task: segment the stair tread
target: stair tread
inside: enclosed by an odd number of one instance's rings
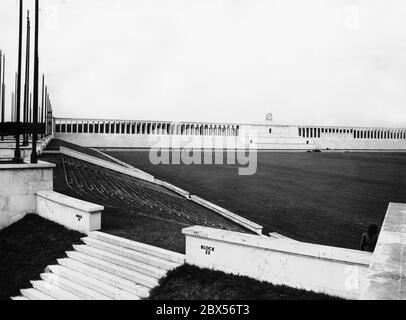
[[[81,239],[86,245],[100,249],[105,250],[118,255],[141,262],[152,265],[152,266],[166,270],[170,270],[180,266],[180,263],[173,262],[159,257],[154,256],[138,251],[131,249],[125,248],[118,245],[96,239],[94,238],[87,237]]]
[[[26,301],[31,300],[26,297],[22,296],[17,296],[15,297],[11,297],[11,300],[18,301]]]
[[[53,297],[48,295],[34,288],[30,288],[28,289],[21,289],[20,291],[22,295],[30,300],[57,300]]]
[[[89,289],[96,291],[109,298],[114,299],[139,300],[139,297],[136,295],[126,291],[113,286],[109,284],[86,275],[76,271],[63,266],[55,265],[57,266],[51,266],[49,267],[53,275],[65,278],[83,286]]]
[[[58,259],[58,261],[61,265],[71,269],[78,270],[83,273],[89,276],[122,289],[128,291],[141,297],[149,297],[149,288],[132,280],[124,278],[90,265],[83,262],[68,258],[63,259]]]
[[[61,289],[69,292],[83,299],[88,300],[111,300],[110,298],[96,291],[64,277],[62,277],[56,274],[50,273],[44,273],[40,275],[42,279],[46,282],[54,285]]]
[[[171,251],[161,248],[138,242],[108,234],[98,231],[93,231],[88,234],[89,238],[94,238],[118,245],[126,248],[145,253],[162,258],[166,259],[173,262],[184,263],[185,259],[185,255],[175,252]]]
[[[32,284],[34,288],[44,293],[53,297],[58,300],[82,300],[81,298],[67,291],[47,282],[43,280],[40,280],[36,281],[31,281]]]
[[[124,290],[128,291],[141,297],[149,297],[149,291],[147,287],[143,286],[132,281],[127,279],[125,279],[97,268],[81,262],[74,260],[70,258],[64,258],[62,259],[58,259],[58,262],[60,265],[72,270],[77,270],[86,275],[95,279],[99,280],[117,287]]]
[[[97,265],[97,268],[100,269],[100,266],[110,271],[113,270],[121,274],[123,274],[132,280],[136,278],[136,282],[150,288],[156,286],[158,283],[157,279],[141,273],[109,262],[75,251],[68,251],[66,253],[68,257],[86,264],[92,263]]]
[[[109,262],[126,268],[132,270],[134,270],[154,278],[160,278],[166,275],[166,271],[162,269],[152,266],[142,262],[137,261],[100,249],[96,248],[86,245],[74,245],[73,248],[77,251]]]

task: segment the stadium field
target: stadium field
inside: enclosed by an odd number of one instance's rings
[[[122,150],[111,150],[107,153],[129,164],[213,202],[264,226],[264,233],[277,232],[301,241],[347,248],[358,249],[362,233],[366,231],[369,224],[374,223],[382,224],[389,202],[406,202],[406,153],[284,153],[262,152],[258,153],[258,166],[256,174],[251,176],[238,176],[238,165],[151,165],[148,151]]]

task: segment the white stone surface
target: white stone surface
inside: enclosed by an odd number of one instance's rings
[[[36,193],[37,199],[37,204],[36,213],[42,217],[60,224],[70,229],[86,233],[101,229],[101,214],[105,207],[73,198],[51,191],[41,191]]]
[[[149,291],[145,286],[138,285],[131,281],[120,277],[110,272],[107,272],[100,269],[72,259],[68,258],[58,259],[58,263],[63,266],[70,270],[74,270],[85,276],[89,278],[93,278],[103,282],[111,285],[120,289],[138,296],[144,298],[149,296]]]
[[[91,289],[95,289],[96,291],[109,298],[117,300],[138,300],[141,298],[136,295],[126,291],[104,282],[88,276],[74,270],[58,265],[49,266],[49,270],[53,273],[46,273],[41,275],[41,277],[44,281],[48,277],[53,283],[57,282],[61,278],[68,279],[72,280],[72,282],[80,284],[85,287]]]
[[[405,254],[406,250],[406,204],[390,203],[385,218],[372,259],[367,278],[367,283],[361,295],[361,300],[406,300],[406,258]]]
[[[15,164],[6,165],[4,164],[0,165],[0,230],[7,227],[22,218],[28,213],[36,213],[36,198],[35,193],[42,190],[53,190],[53,172],[54,164],[39,161],[39,164],[27,164],[27,163],[15,165]]]
[[[108,252],[104,250],[95,248],[87,245],[74,245],[73,248],[78,252],[88,255],[88,256],[98,258],[104,261],[109,262],[122,267],[139,272],[153,278],[159,279],[166,275],[166,271],[165,270],[149,265],[145,263],[134,260],[114,253]]]
[[[125,248],[129,249],[163,259],[180,264],[183,264],[185,261],[185,255],[153,246],[123,238],[115,236],[101,232],[95,231],[97,232],[91,232],[88,236],[91,238],[96,239]]]
[[[283,285],[322,293],[347,299],[358,299],[361,291],[364,286],[371,256],[369,253],[346,249],[323,246],[282,239],[272,239],[265,237],[244,234],[202,227],[185,228],[183,232],[186,236],[186,263],[203,268],[208,268],[238,275],[248,276],[261,281],[266,281],[278,285]]]
[[[131,281],[135,282],[144,286],[148,288],[152,288],[158,285],[158,280],[155,278],[146,275],[137,271],[126,268],[104,260],[99,258],[93,257],[83,253],[75,251],[66,252],[67,256],[72,259],[83,263],[101,270]]]
[[[152,266],[158,268],[168,271],[176,268],[179,264],[160,258],[156,257],[134,250],[129,249],[103,241],[88,237],[81,239],[88,246],[108,252],[120,255],[120,256]]]
[[[41,279],[45,282],[49,284],[53,285],[74,295],[82,299],[87,300],[111,300],[113,299],[81,284],[60,276],[56,274],[46,273],[41,274]]]

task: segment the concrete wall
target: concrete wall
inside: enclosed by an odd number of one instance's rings
[[[36,213],[42,217],[62,225],[69,229],[85,233],[96,231],[101,229],[101,214],[105,207],[73,198],[51,191],[41,191],[36,194]]]
[[[36,198],[35,193],[42,190],[53,190],[53,169],[56,165],[40,161],[37,165],[28,164],[12,165],[0,165],[0,230],[12,224],[22,218],[28,213],[36,213]]]
[[[310,244],[281,239],[276,239],[207,228],[198,226],[182,230],[186,237],[186,263],[203,268],[208,268],[238,275],[248,276],[261,281],[266,281],[274,284],[309,290],[347,299],[358,299],[361,291],[366,283],[366,276],[370,262],[371,254],[365,252]]]
[[[362,300],[406,300],[406,258],[405,254],[406,250],[406,204],[390,203],[385,218],[371,262],[367,277],[367,282],[362,292],[361,297]]]

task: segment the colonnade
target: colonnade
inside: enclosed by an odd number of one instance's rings
[[[62,119],[55,119],[55,133],[71,133],[114,134],[165,135],[181,135],[204,136],[239,136],[240,132],[240,125],[222,124],[210,124],[188,123],[151,122],[135,121],[96,120]]]
[[[305,138],[322,138],[330,136],[328,135],[335,136],[339,135],[341,136],[346,135],[354,138],[355,139],[395,139],[397,140],[402,139],[406,139],[406,129],[394,129],[354,128],[343,128],[315,127],[299,127],[299,136]]]

